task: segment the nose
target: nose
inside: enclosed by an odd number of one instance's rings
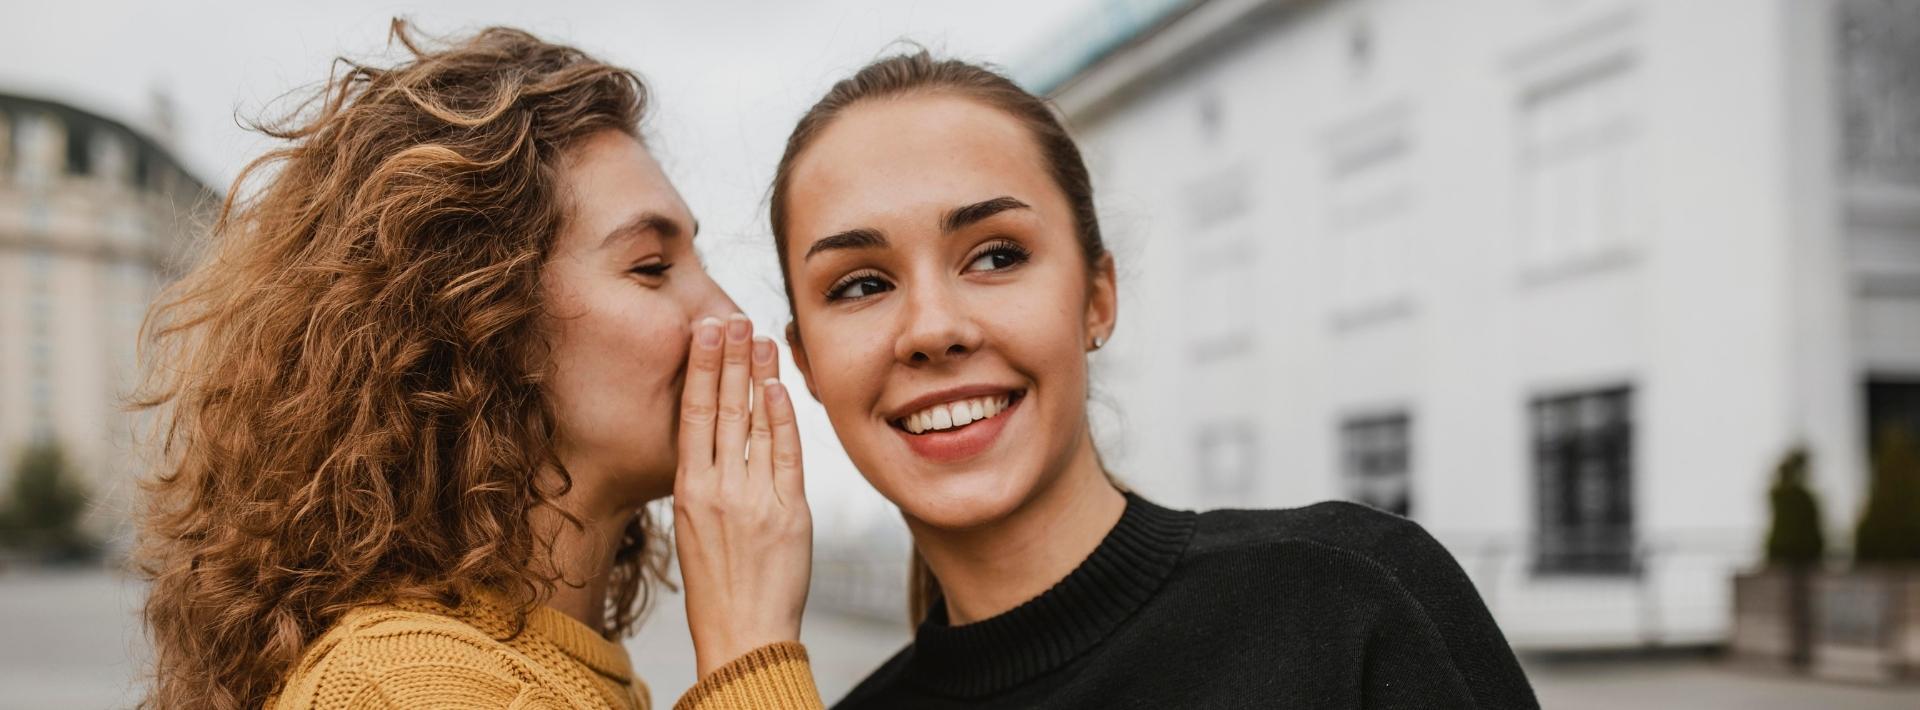
[[[981,348],[983,336],[962,298],[951,286],[945,284],[910,289],[906,295],[907,307],[900,313],[905,322],[895,343],[895,354],[898,361],[910,365],[933,365],[960,359]]]
[[[703,268],[696,266],[694,277],[686,296],[690,324],[708,316],[723,319],[734,313],[741,312],[740,308],[719,286]]]

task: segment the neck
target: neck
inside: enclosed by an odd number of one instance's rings
[[[950,623],[958,626],[999,615],[1037,596],[1064,578],[1083,562],[1114,527],[1126,507],[1125,498],[1107,478],[1094,454],[1090,435],[1085,435],[1067,469],[1004,519],[968,530],[942,530],[908,519],[916,547],[940,583]]]
[[[553,540],[551,551],[536,545],[534,567],[557,578],[553,594],[544,603],[603,634],[607,631],[606,608],[611,572],[628,524],[639,511],[639,506],[617,502],[597,493],[595,487],[582,484],[582,476],[575,475],[573,488],[533,514],[531,523],[537,540]],[[562,511],[578,519],[578,527],[561,515]]]

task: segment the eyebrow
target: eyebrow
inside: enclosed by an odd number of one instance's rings
[[[947,212],[942,219],[942,228],[944,232],[951,233],[1009,210],[1031,208],[1026,203],[1010,196],[1002,196],[955,208]]]
[[[1002,212],[1017,209],[1031,209],[1025,202],[1009,196],[1002,196],[954,208],[946,212],[941,219],[942,233],[951,233],[987,219]],[[871,228],[855,228],[830,235],[813,243],[803,257],[803,261],[820,252],[845,249],[869,249],[886,247],[889,243],[883,234]]]
[[[618,239],[629,238],[652,231],[664,240],[678,237],[685,233],[697,236],[700,224],[695,220],[690,230],[684,230],[679,222],[655,212],[648,211],[640,213],[609,232],[600,244],[600,248],[605,249]]]
[[[827,236],[813,243],[803,258],[803,261],[811,258],[818,253],[826,251],[848,249],[867,249],[884,247],[889,243],[885,236],[876,230],[868,228],[855,228]]]

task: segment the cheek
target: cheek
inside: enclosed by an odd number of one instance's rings
[[[635,370],[633,381],[660,390],[676,403],[681,389],[682,371],[688,351],[690,334],[687,324],[680,319],[662,318],[663,314],[630,313],[622,319],[617,355],[628,361]]]
[[[886,346],[892,336],[887,326],[868,318],[842,316],[811,329],[803,329],[802,336],[808,344],[810,373],[822,405],[836,425],[864,415],[880,395],[884,379],[892,363],[891,352]],[[825,344],[821,348],[812,344]]]
[[[660,308],[650,313],[640,304],[622,303],[612,299],[603,299],[563,323],[563,339],[556,349],[556,379],[565,383],[569,394],[580,406],[577,414],[591,419],[575,423],[591,428],[610,426],[625,428],[637,424],[636,418],[659,419],[660,413],[678,407],[679,377],[688,346],[686,325]]]
[[[1035,270],[1028,277],[991,291],[982,311],[989,315],[981,320],[989,330],[990,347],[997,349],[1017,368],[1053,390],[1084,390],[1085,353],[1082,343],[1083,335],[1082,309],[1086,299],[1083,273],[1063,269]],[[1079,382],[1078,387],[1063,387],[1062,377]]]

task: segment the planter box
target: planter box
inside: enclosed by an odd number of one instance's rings
[[[1813,655],[1815,673],[1828,679],[1886,681],[1920,678],[1920,568],[1863,569],[1822,575],[1814,581],[1816,619]]]
[[[1813,580],[1818,573],[1811,570],[1796,571],[1785,568],[1765,568],[1736,575],[1732,583],[1734,616],[1730,644],[1730,652],[1741,661],[1776,667],[1804,668],[1809,663],[1814,617]]]

